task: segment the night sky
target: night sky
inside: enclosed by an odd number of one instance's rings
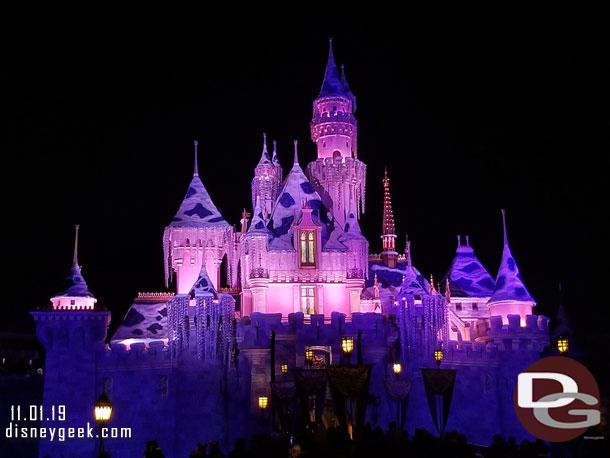
[[[312,102],[319,92],[328,54],[328,37],[332,34],[337,65],[344,63],[349,84],[358,99],[359,157],[368,165],[366,211],[360,223],[374,253],[380,251],[383,167],[388,166],[400,252],[408,233],[414,263],[422,273],[440,278],[448,269],[455,250],[457,234],[467,234],[484,266],[495,276],[502,255],[501,208],[507,208],[508,239],[526,285],[539,304],[535,311],[554,318],[558,304],[558,282],[563,283],[563,300],[581,345],[594,348],[607,322],[607,201],[609,136],[608,95],[608,50],[593,25],[585,32],[572,24],[540,20],[495,22],[412,16],[389,22],[354,18],[341,22],[253,21],[246,26],[193,18],[167,26],[159,22],[123,26],[34,27],[14,36],[0,72],[3,91],[3,213],[5,265],[1,330],[26,332],[34,329],[28,311],[45,304],[59,290],[71,264],[74,223],[81,224],[79,260],[92,293],[112,311],[114,327],[138,291],[163,291],[162,234],[178,208],[192,175],[193,139],[200,140],[199,174],[217,206],[230,224],[238,224],[241,210],[250,204],[250,183],[261,152],[262,132],[278,142],[279,157],[286,173],[292,164],[292,139],[298,139],[302,168],[316,156],[309,136]]]

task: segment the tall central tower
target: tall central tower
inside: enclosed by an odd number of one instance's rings
[[[344,228],[351,208],[357,211],[357,218],[364,210],[366,165],[357,158],[357,121],[354,115],[356,108],[356,100],[347,83],[343,66],[340,75],[334,59],[331,39],[328,61],[320,93],[313,103],[313,117],[310,124],[311,136],[317,147],[317,159],[309,164],[307,170],[310,180],[341,227]]]

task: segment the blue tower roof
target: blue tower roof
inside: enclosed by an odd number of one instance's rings
[[[257,197],[255,206],[254,211],[254,215],[251,222],[250,226],[246,234],[246,237],[249,237],[257,235],[269,236],[270,232],[267,226],[267,222],[264,217],[260,203],[260,199]]]
[[[285,180],[274,206],[268,226],[272,233],[273,240],[271,244],[271,249],[292,249],[291,229],[293,224],[298,221],[304,201],[307,201],[312,208],[313,221],[318,224],[321,217],[322,227],[322,239],[323,245],[328,237],[328,226],[330,222],[325,208],[319,195],[315,190],[305,175],[298,162],[296,140],[295,142],[295,157],[293,166]]]
[[[505,301],[529,302],[536,303],[527,290],[521,278],[518,267],[513,257],[509,247],[507,236],[505,216],[505,211],[502,209],[504,237],[504,243],[503,254],[496,281],[495,287],[489,303]]]
[[[207,271],[203,263],[197,280],[191,289],[188,294],[189,297],[212,296],[216,296],[218,294],[209,278]]]
[[[320,92],[319,97],[324,97],[336,95],[345,95],[346,90],[342,82],[334,59],[332,45],[332,38],[330,38],[329,55],[324,78]]]
[[[55,296],[57,297],[61,296],[74,297],[94,297],[90,292],[86,283],[81,273],[81,268],[78,264],[78,237],[79,225],[75,225],[75,243],[73,257],[73,262],[70,274],[65,278],[63,291]]]
[[[468,242],[466,246],[461,245],[459,235],[458,237],[458,245],[456,253],[448,273],[451,295],[458,297],[490,297],[494,291],[495,282],[493,278],[484,267],[474,253]]]
[[[195,168],[192,180],[185,197],[170,225],[172,227],[228,227],[229,225],[224,219],[212,201],[210,196],[199,177],[197,165],[197,142],[195,142]]]
[[[400,288],[400,296],[407,294],[423,296],[426,295],[430,295],[430,284],[417,269],[414,268],[411,259],[411,253],[410,242],[407,242],[407,253],[408,263],[403,281]]]
[[[272,164],[272,160],[269,155],[267,148],[266,133],[263,133],[263,151],[262,149],[261,157],[258,163],[259,167],[261,165],[268,165]],[[274,154],[274,159],[278,160],[277,159]]]

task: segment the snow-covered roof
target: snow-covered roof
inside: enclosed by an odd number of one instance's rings
[[[449,276],[449,283],[451,296],[460,297],[491,297],[495,285],[495,281],[476,256],[473,249],[469,245],[463,246],[458,242],[457,250],[448,273],[445,277]]]
[[[217,296],[218,294],[211,281],[209,277],[206,269],[204,264],[202,264],[198,278],[191,289],[188,293],[189,297],[212,296]]]
[[[323,247],[328,237],[330,220],[320,197],[306,177],[296,158],[294,165],[286,178],[273,208],[268,226],[271,231],[273,239],[270,244],[270,249],[292,249],[292,228],[296,217],[298,222],[301,216],[303,204],[306,200],[312,208],[312,219],[318,225],[321,215],[322,229],[322,241]],[[277,238],[283,239],[279,242],[275,242]]]
[[[188,190],[184,199],[170,226],[175,227],[208,227],[212,226],[219,227],[228,227],[229,225],[222,216],[214,204],[208,192],[197,174],[195,174],[189,186]]]
[[[506,229],[505,214],[504,210],[502,210],[504,230],[504,242],[503,253],[494,289],[491,297],[489,303],[508,301],[528,302],[535,303],[535,301],[527,290],[520,275],[519,269],[511,253],[508,242]]]
[[[254,215],[251,222],[250,226],[246,234],[246,237],[261,236],[269,236],[270,232],[267,226],[267,222],[264,217],[260,203],[259,197],[257,195],[254,211]]]
[[[151,301],[137,301],[132,304],[112,338],[110,343],[130,339],[137,339],[137,341],[145,342],[157,340],[168,339],[167,331],[168,327],[167,316],[167,301],[149,300]]]
[[[81,273],[81,268],[75,263],[72,267],[69,275],[65,278],[63,291],[54,297],[94,297],[92,293],[88,289],[88,287]]]
[[[339,241],[343,242],[349,240],[360,240],[365,239],[361,232],[358,221],[355,215],[355,211],[350,211],[345,225],[344,233],[339,237]]]

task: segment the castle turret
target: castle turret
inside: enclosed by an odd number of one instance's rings
[[[526,316],[532,314],[532,309],[535,305],[535,301],[527,290],[521,278],[518,267],[513,257],[509,247],[506,226],[505,211],[503,208],[502,212],[504,240],[503,254],[494,289],[488,304],[491,316],[502,316],[502,320],[504,324],[508,324],[508,315],[519,315],[523,327],[526,322]]]
[[[345,224],[349,210],[350,201],[354,200],[357,218],[364,209],[366,165],[357,159],[357,123],[354,113],[356,108],[355,97],[348,86],[342,65],[343,74],[340,76],[334,59],[331,39],[327,65],[320,93],[313,103],[313,117],[311,123],[311,137],[317,147],[317,159],[308,165],[308,175],[314,186],[322,196],[325,204],[332,212],[342,228]]]
[[[270,234],[260,200],[257,196],[254,209],[254,215],[249,229],[245,236],[244,251],[244,277],[248,279],[247,288],[252,295],[252,310],[247,307],[242,311],[244,315],[248,315],[252,312],[265,312],[269,278],[269,267],[268,244]]]
[[[260,200],[265,219],[269,216],[272,210],[280,189],[282,180],[282,169],[277,157],[276,142],[274,141],[273,154],[271,158],[267,149],[266,133],[263,133],[263,148],[260,159],[255,169],[255,174],[252,183],[252,206],[254,209],[257,198]]]
[[[396,267],[398,260],[398,254],[395,248],[396,235],[394,218],[390,193],[389,186],[390,181],[387,174],[387,167],[382,181],[384,188],[383,221],[382,236],[383,250],[381,253],[382,261],[391,268]]]
[[[60,427],[70,428],[86,427],[88,423],[93,427],[94,423],[92,405],[104,390],[96,377],[96,353],[103,349],[110,320],[110,312],[99,309],[82,276],[77,257],[78,235],[78,226],[76,226],[75,246],[71,273],[67,279],[68,284],[65,290],[51,299],[51,307],[42,307],[30,313],[36,323],[36,336],[45,348],[45,378],[41,411],[49,416],[44,426],[53,428]],[[40,456],[60,456],[65,450],[65,443],[56,441],[40,441]],[[71,456],[88,456],[91,451],[91,443],[87,441],[75,441],[70,447]],[[56,416],[58,406],[66,406],[66,416],[63,422]]]
[[[193,176],[186,195],[173,221],[165,228],[163,241],[164,245],[164,252],[166,287],[174,272],[177,273],[176,294],[187,294],[197,279],[202,265],[205,265],[215,287],[220,288],[221,263],[226,255],[227,263],[227,282],[231,284],[231,273],[233,269],[233,228],[226,222],[212,201],[198,174],[197,155],[198,142],[195,140],[195,166]]]
[[[62,292],[51,298],[52,306],[54,310],[94,310],[97,300],[90,292],[81,272],[81,267],[78,263],[78,237],[79,225],[75,225],[75,237],[73,257],[73,262],[70,274],[66,278],[64,288]]]

